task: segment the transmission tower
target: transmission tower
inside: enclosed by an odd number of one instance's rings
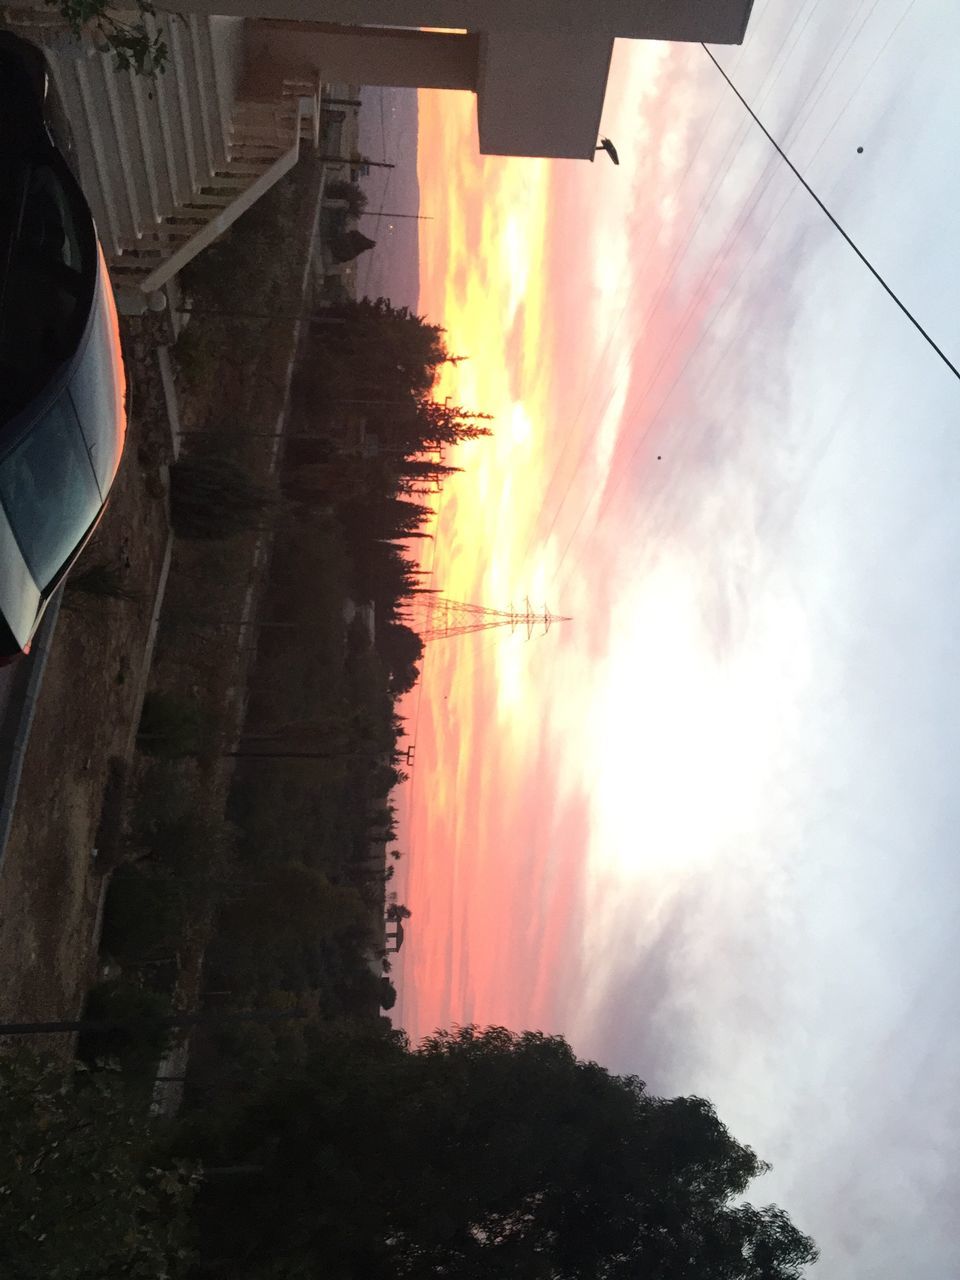
[[[522,609],[501,610],[471,603],[453,600],[440,596],[419,596],[418,607],[422,620],[416,628],[424,642],[500,628],[514,631],[523,627],[529,639],[538,629],[545,635],[554,622],[570,621],[569,618],[553,615],[547,608],[535,609],[527,598]]]

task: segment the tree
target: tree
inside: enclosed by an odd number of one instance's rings
[[[380,982],[380,1007],[385,1010],[390,1010],[395,1006],[397,998],[397,992],[391,981],[387,977],[383,977]]]
[[[168,49],[158,29],[147,24],[155,12],[151,0],[137,0],[123,13],[114,10],[108,0],[51,0],[72,33],[78,38],[86,34],[92,34],[101,50],[111,54],[117,71],[132,69],[139,74],[148,75],[163,71],[166,65]]]
[[[348,181],[344,179],[336,179],[325,184],[324,193],[326,198],[345,201],[347,206],[347,215],[355,220],[360,217],[366,209],[368,201],[367,195],[356,182]]]
[[[353,260],[362,253],[375,247],[377,243],[356,229],[351,229],[340,232],[331,236],[328,245],[328,250],[334,262],[343,263]]]
[[[418,400],[418,417],[422,442],[455,444],[465,440],[472,440],[492,435],[491,429],[484,424],[492,420],[492,415],[469,411],[462,407],[440,402],[425,395]]]
[[[817,1249],[777,1207],[755,1208],[740,1201],[750,1181],[767,1168],[750,1149],[735,1141],[703,1098],[652,1098],[638,1078],[613,1076],[595,1063],[578,1061],[564,1040],[539,1034],[469,1027],[431,1037],[414,1050],[400,1034],[319,1035],[301,1072],[266,1086],[209,1137],[211,1162],[259,1165],[263,1175],[226,1197],[206,1197],[200,1207],[207,1261],[240,1280],[322,1274],[335,1280],[452,1276],[492,1280],[798,1280]]]
[[[358,393],[365,388],[387,399],[410,398],[411,393],[426,393],[434,383],[438,367],[449,359],[443,329],[404,307],[394,307],[386,298],[343,303],[328,315],[345,323],[324,333],[323,345],[336,352],[339,362],[346,362],[355,378],[354,388]]]
[[[362,904],[355,891],[346,886],[332,884],[321,870],[291,862],[264,868],[255,881],[242,885],[238,894],[222,904],[220,925],[230,937],[237,939],[244,949],[272,949],[296,944],[321,936],[333,936],[364,922],[366,917]]]
[[[418,662],[422,658],[424,647],[421,637],[407,625],[389,622],[382,630],[378,638],[377,647],[390,672],[391,678],[390,691],[395,696],[399,696],[413,688],[419,676]]]
[[[105,1072],[92,1073],[29,1055],[0,1056],[0,1228],[4,1280],[34,1280],[41,1275],[56,1280],[123,1280],[139,1276],[170,1280],[187,1273],[189,1233],[188,1211],[197,1178],[195,1168],[165,1157],[162,1131],[145,1116],[142,1100],[132,1104],[117,1077]]]

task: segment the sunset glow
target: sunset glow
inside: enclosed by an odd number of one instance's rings
[[[421,684],[403,708],[416,753],[412,780],[402,790],[398,892],[413,912],[397,964],[399,1021],[414,1035],[466,1020],[562,1031],[580,1054],[643,1077],[655,1093],[700,1093],[773,1167],[756,1198],[782,1203],[823,1248],[822,1268],[840,1280],[960,1274],[960,1243],[943,1205],[956,1202],[960,1118],[955,979],[960,688],[957,681],[960,457],[956,380],[825,219],[697,47],[617,43],[601,129],[617,146],[621,165],[480,158],[472,97],[420,95],[419,164],[421,312],[446,326],[452,351],[470,358],[445,372],[439,395],[495,415],[495,437],[464,446],[423,558],[444,594],[503,609],[529,600],[571,618],[539,638],[494,631],[429,645]],[[808,181],[954,362],[960,358],[959,267],[953,226],[960,179],[942,155],[955,115],[956,6],[884,0],[861,9],[757,0],[744,48],[720,51],[721,62]]]
[[[682,109],[693,93],[665,46],[636,45],[615,62],[607,110],[634,122],[637,139],[623,168],[478,156],[473,95],[420,94],[421,206],[433,216],[421,232],[421,311],[446,326],[452,351],[469,359],[445,371],[436,394],[495,416],[494,438],[465,445],[457,461],[467,469],[444,494],[435,541],[425,555],[436,587],[449,597],[506,608],[524,601],[573,617],[542,639],[501,631],[432,645],[422,686],[405,709],[416,724],[416,768],[410,803],[406,896],[416,910],[403,960],[402,1019],[416,1033],[463,1019],[555,1026],[565,974],[609,962],[609,921],[626,885],[641,886],[651,912],[670,884],[715,855],[717,831],[732,833],[743,819],[741,800],[758,769],[756,708],[747,689],[709,655],[697,578],[681,549],[666,545],[623,545],[633,528],[629,493],[620,492],[626,467],[672,469],[655,458],[654,442],[670,435],[658,415],[674,369],[696,344],[717,277],[707,280],[703,299],[681,316],[683,344],[678,346],[669,272],[687,212],[676,200],[650,206],[644,191],[691,161]]]

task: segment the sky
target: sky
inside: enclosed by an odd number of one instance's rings
[[[480,158],[471,96],[419,94],[419,199],[434,221],[419,223],[420,310],[447,327],[451,349],[470,358],[445,373],[437,394],[495,415],[495,436],[462,448],[463,474],[446,487],[426,561],[445,595],[501,608],[531,602],[572,618],[533,638],[506,630],[432,643],[407,713],[416,762],[404,795],[400,895],[413,911],[397,966],[399,1020],[413,1035],[467,1020],[564,1032],[578,1053],[645,1078],[653,1092],[706,1094],[734,1133],[774,1164],[753,1197],[782,1204],[823,1249],[817,1273],[835,1280],[938,1280],[960,1274],[960,981],[954,961],[960,909],[960,682],[960,386],[783,168],[698,47],[618,42],[602,121],[622,164]],[[804,174],[942,347],[960,358],[956,50],[960,45],[960,9],[944,0],[757,0],[745,46],[716,52]]]
[[[361,219],[361,228],[375,243],[375,247],[360,257],[357,264],[358,290],[361,295],[389,297],[397,306],[416,306],[419,290],[418,218],[419,195],[417,164],[417,93],[411,90],[367,86],[362,89],[358,142],[360,153],[375,162],[362,184],[368,200],[367,211]],[[382,163],[394,168],[381,168]]]

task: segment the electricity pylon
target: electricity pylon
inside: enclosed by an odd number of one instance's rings
[[[498,609],[439,596],[424,595],[418,598],[418,610],[421,614],[422,622],[416,629],[424,642],[495,629],[511,629],[525,628],[528,639],[540,628],[545,635],[554,622],[570,621],[569,618],[553,615],[547,608],[535,609],[527,598],[522,609]]]

